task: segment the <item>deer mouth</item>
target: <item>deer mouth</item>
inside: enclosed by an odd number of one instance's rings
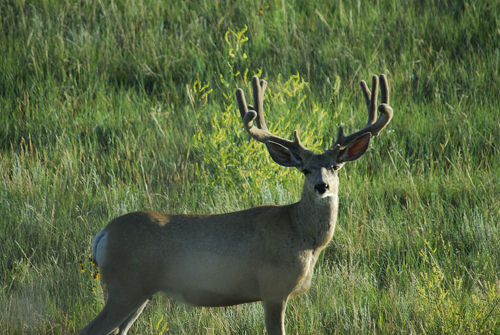
[[[327,190],[323,193],[320,193],[316,191],[316,193],[319,199],[336,198],[339,196],[337,194]]]

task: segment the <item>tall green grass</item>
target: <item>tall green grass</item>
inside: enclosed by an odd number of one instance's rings
[[[364,125],[366,113],[358,82],[384,72],[389,79],[395,116],[388,128],[374,140],[366,156],[341,171],[339,228],[318,264],[311,291],[289,302],[286,326],[289,334],[496,334],[500,325],[500,196],[499,124],[500,4],[496,1],[212,1],[202,0],[174,3],[144,0],[130,1],[8,0],[0,4],[0,334],[76,334],[103,306],[103,295],[88,258],[91,237],[112,218],[130,211],[145,209],[174,213],[221,213],[267,203],[284,204],[299,200],[302,181],[300,173],[273,164],[263,146],[248,139],[235,108],[234,90],[240,86],[248,92],[251,75],[257,74],[270,81],[265,100],[266,118],[273,131],[287,137],[297,128],[307,146],[319,151],[331,145],[340,122],[348,133]],[[158,295],[131,331],[150,334],[263,334],[262,306],[254,304],[225,308],[190,308]]]

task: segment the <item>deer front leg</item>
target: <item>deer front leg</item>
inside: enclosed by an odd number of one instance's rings
[[[286,298],[282,300],[273,301],[269,300],[263,301],[264,310],[265,316],[265,324],[268,335],[285,335],[284,320],[285,311],[286,307],[287,300]]]

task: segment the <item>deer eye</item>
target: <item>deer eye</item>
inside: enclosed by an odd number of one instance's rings
[[[331,167],[330,165],[330,170],[332,171],[336,171],[340,169],[340,166],[338,165],[332,165]]]
[[[308,169],[304,169],[301,171],[305,174],[303,175],[307,175],[311,173],[312,172]]]

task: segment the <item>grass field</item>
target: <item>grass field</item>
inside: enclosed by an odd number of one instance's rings
[[[273,163],[262,145],[248,140],[237,111],[234,92],[240,86],[248,92],[251,75],[258,74],[270,82],[265,101],[266,119],[274,132],[287,137],[298,127],[304,144],[319,151],[331,145],[340,123],[348,133],[363,126],[367,115],[358,82],[380,72],[388,75],[395,118],[362,159],[342,169],[338,229],[318,264],[311,291],[290,301],[286,318],[287,334],[499,334],[500,324],[500,127],[500,2],[496,0],[470,1],[352,1],[332,0],[310,1],[248,1],[200,0],[174,2],[146,0],[101,1],[91,0],[1,0],[0,4],[0,334],[76,334],[103,306],[103,294],[89,260],[91,237],[112,218],[133,210],[148,209],[171,213],[222,213],[267,203],[284,204],[299,200],[303,175]],[[215,309],[187,307],[157,295],[130,332],[136,334],[264,334],[263,311],[260,303]]]

